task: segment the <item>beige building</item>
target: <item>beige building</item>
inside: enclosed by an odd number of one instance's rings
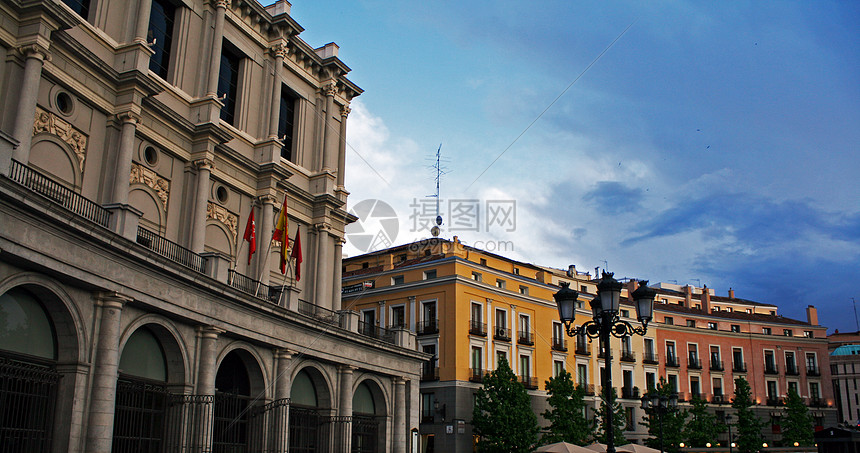
[[[264,451],[408,451],[418,425],[419,377],[426,354],[415,351],[415,334],[403,329],[382,340],[359,332],[358,314],[341,308],[341,249],[345,224],[354,219],[345,210],[345,131],[350,101],[362,91],[345,76],[350,70],[339,58],[336,43],[314,48],[298,36],[304,30],[292,17],[286,0],[264,7],[254,0],[4,0],[0,8],[0,282],[0,445],[11,452]],[[285,198],[290,238],[302,237],[301,279],[295,279],[294,262],[284,277],[270,239]],[[256,218],[258,251],[249,259],[244,225],[252,212]]]

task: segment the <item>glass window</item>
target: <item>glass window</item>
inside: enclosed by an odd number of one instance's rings
[[[52,324],[42,306],[29,292],[15,288],[0,296],[0,346],[0,350],[5,350],[53,360],[56,359],[55,337]]]
[[[130,336],[123,348],[119,365],[120,372],[127,375],[145,378],[163,382],[167,381],[166,362],[160,343],[148,328],[143,327],[137,330]]]
[[[68,6],[76,13],[83,18],[87,20],[90,4],[89,0],[62,0],[62,2]]]
[[[564,362],[562,361],[557,360],[553,362],[553,375],[554,377],[558,377],[564,369]]]
[[[424,272],[424,279],[426,280],[435,279],[437,276],[437,271],[435,270],[429,270]]]
[[[398,275],[400,276],[396,276],[392,277],[392,285],[399,285],[404,283],[404,276],[402,275]]]
[[[664,323],[667,325],[673,325],[674,323],[674,319],[671,317],[667,317],[669,316],[665,317],[664,318]]]
[[[738,325],[732,324],[730,327],[731,332],[740,332],[740,325]]]
[[[480,304],[474,303],[472,304],[471,315],[471,320],[474,322],[481,322],[482,320],[482,307]]]
[[[222,47],[218,84],[218,96],[223,98],[224,107],[221,109],[220,118],[233,126],[235,119],[235,113],[238,96],[238,82],[241,57],[238,51],[226,41],[224,41]]]
[[[282,139],[283,145],[281,152],[281,157],[292,162],[293,158],[292,149],[293,151],[293,145],[295,108],[298,98],[285,84],[281,89],[281,95],[279,111],[278,126],[278,138]],[[405,261],[404,255],[402,260]]]
[[[717,323],[713,322],[708,322],[708,329],[713,330],[717,330],[718,326],[717,327]]]
[[[152,0],[149,29],[147,39],[154,53],[150,58],[149,69],[156,73],[163,79],[167,80],[174,24],[175,6],[165,0]]]
[[[588,378],[587,365],[583,364],[577,364],[577,383],[584,386],[588,384]]]

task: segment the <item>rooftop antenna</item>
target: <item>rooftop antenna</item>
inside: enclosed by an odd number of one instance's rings
[[[440,226],[442,225],[443,221],[440,211],[440,188],[441,176],[446,173],[442,165],[441,152],[441,148],[442,144],[440,143],[436,153],[436,157],[434,165],[431,166],[435,171],[435,179],[436,189],[435,194],[429,197],[436,197],[436,213],[435,224],[431,229],[431,236],[438,237],[441,231]]]
[[[855,318],[855,322],[857,327],[857,331],[860,332],[860,321],[858,321],[858,317],[857,313],[856,302],[854,297],[851,297],[852,301],[854,310]]]

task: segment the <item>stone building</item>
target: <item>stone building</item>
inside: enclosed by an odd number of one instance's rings
[[[419,375],[426,355],[416,351],[414,334],[402,329],[383,339],[358,332],[358,314],[341,308],[340,268],[345,224],[355,219],[345,211],[345,131],[350,101],[363,91],[349,80],[336,43],[314,48],[298,36],[304,30],[290,15],[290,4],[282,0],[264,8],[255,0],[5,0],[0,3],[0,309],[0,441],[4,451],[106,452],[145,451],[406,451],[418,426]],[[285,206],[290,240],[300,236],[303,260],[299,279],[295,259],[282,275],[272,228]],[[256,218],[257,252],[251,256],[243,234],[250,214]]]

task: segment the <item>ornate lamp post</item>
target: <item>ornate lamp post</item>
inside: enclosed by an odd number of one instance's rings
[[[651,390],[641,398],[642,403],[641,408],[645,410],[651,409],[655,411],[658,416],[660,443],[660,452],[664,453],[663,419],[663,417],[669,410],[677,407],[678,396],[675,392],[668,396],[662,395],[655,390]]]
[[[731,416],[730,414],[726,414],[724,420],[726,425],[728,429],[728,435],[729,453],[732,453],[734,444],[732,437],[731,428]]]
[[[564,323],[568,337],[584,334],[590,339],[599,338],[604,348],[605,365],[604,376],[605,383],[604,394],[608,405],[606,434],[607,440],[607,453],[615,453],[612,389],[611,357],[609,343],[610,335],[619,338],[628,337],[634,334],[645,335],[648,322],[652,319],[653,303],[656,291],[647,286],[647,281],[639,281],[639,287],[631,296],[635,302],[638,320],[643,325],[637,328],[619,317],[620,296],[623,285],[613,278],[613,273],[603,272],[602,277],[597,286],[597,296],[590,302],[593,318],[578,327],[574,326],[576,305],[579,295],[577,291],[570,289],[568,283],[562,281],[560,290],[554,296],[559,309],[560,320]]]

